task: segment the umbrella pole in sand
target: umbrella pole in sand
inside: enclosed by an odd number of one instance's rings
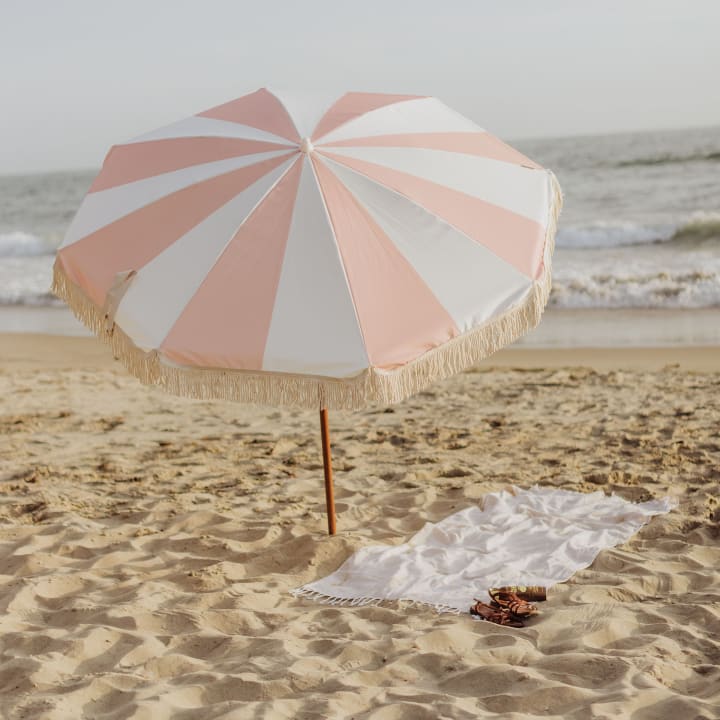
[[[325,486],[326,502],[328,522],[328,532],[330,536],[336,534],[336,522],[334,496],[331,453],[328,420],[328,412],[327,408],[320,408],[320,415],[321,433]]]

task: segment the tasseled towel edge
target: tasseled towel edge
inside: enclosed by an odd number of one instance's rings
[[[431,608],[440,613],[461,614],[465,612],[469,612],[469,608],[462,610],[450,605],[412,600],[403,598],[393,599],[370,597],[348,598],[328,595],[312,589],[308,584],[290,591],[291,595],[297,598],[308,599],[321,604],[350,607],[376,606],[391,607],[426,607]]]

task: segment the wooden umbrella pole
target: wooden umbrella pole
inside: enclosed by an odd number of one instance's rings
[[[320,414],[321,432],[325,485],[326,502],[328,522],[328,532],[330,536],[336,534],[336,521],[333,482],[331,451],[329,433],[328,416],[328,412],[327,408],[320,408]]]

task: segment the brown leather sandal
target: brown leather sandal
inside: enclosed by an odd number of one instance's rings
[[[514,593],[521,599],[529,601],[545,601],[547,598],[547,588],[543,586],[535,586],[513,585],[511,586],[503,586],[494,588],[490,588],[488,592],[492,596],[493,593],[500,592],[507,592]]]
[[[538,610],[536,606],[523,599],[515,592],[510,592],[495,588],[488,591],[492,600],[492,605],[500,609],[508,612],[512,615],[518,618],[526,618],[538,614]]]
[[[501,608],[496,608],[476,599],[475,603],[470,609],[470,614],[487,621],[503,626],[508,626],[518,628],[524,627],[523,622],[519,619],[511,614],[507,609]]]

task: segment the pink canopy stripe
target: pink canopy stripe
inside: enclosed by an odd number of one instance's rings
[[[332,105],[321,119],[312,134],[313,141],[322,137],[338,127],[353,119],[373,110],[395,103],[421,98],[424,96],[410,95],[399,95],[351,92],[344,95]]]
[[[318,148],[327,147],[409,147],[440,150],[478,156],[521,165],[531,168],[541,167],[519,152],[488,133],[484,132],[434,132],[426,133],[396,134],[354,138],[317,144]]]
[[[404,364],[457,335],[459,331],[449,314],[393,243],[355,198],[324,163],[314,158],[313,163],[328,210],[348,278],[369,359],[372,365],[379,368],[390,369]]]
[[[274,305],[303,163],[296,161],[237,231],[162,343],[161,350],[169,360],[184,365],[249,370],[261,370]]]
[[[81,286],[93,302],[101,307],[117,273],[132,270],[138,270],[210,214],[272,170],[288,160],[292,152],[284,155],[217,176],[182,189],[125,216],[89,235],[61,249],[58,254],[58,259],[67,276],[76,284]]]
[[[317,152],[353,169],[374,180],[400,193],[458,229],[469,237],[485,246],[495,254],[532,279],[538,278],[542,273],[545,230],[541,224],[511,211],[466,194],[406,173],[368,162],[331,153],[317,148]]]
[[[102,169],[88,192],[97,192],[128,183],[200,164],[236,157],[260,153],[288,150],[293,146],[252,140],[216,137],[185,137],[147,141],[114,146],[106,158]]]
[[[294,142],[299,142],[300,138],[293,122],[284,106],[275,96],[263,88],[255,92],[202,112],[197,116],[212,118],[241,124],[256,128],[282,137]]]

